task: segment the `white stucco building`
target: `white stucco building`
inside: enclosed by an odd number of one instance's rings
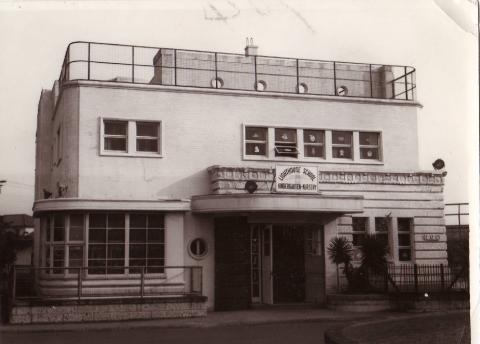
[[[420,107],[415,94],[415,69],[411,67],[365,64],[260,56],[250,41],[243,54],[235,54],[77,42],[69,44],[60,77],[51,90],[43,90],[38,109],[35,216],[38,220],[35,235],[35,265],[44,269],[37,274],[38,288],[45,294],[77,295],[80,279],[82,297],[139,294],[139,278],[144,294],[188,297],[200,309],[241,309],[257,303],[324,302],[326,294],[336,289],[336,269],[326,256],[326,245],[337,235],[346,236],[355,245],[366,232],[383,236],[389,245],[389,260],[394,264],[447,263],[442,171],[420,171],[418,161],[417,116]]]

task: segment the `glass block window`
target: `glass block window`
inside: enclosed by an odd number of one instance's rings
[[[368,218],[364,217],[353,217],[352,220],[352,245],[355,246],[360,246],[362,242],[362,241],[365,237],[367,230]]]
[[[110,151],[114,151],[127,152],[127,142],[128,122],[126,121],[108,120],[104,120],[104,150]]]
[[[352,131],[332,131],[332,158],[339,158],[352,159],[353,155],[352,154]]]
[[[245,127],[245,154],[248,155],[267,156],[267,146],[268,128],[260,127]]]
[[[275,128],[275,156],[294,157],[296,158],[298,156],[297,141],[297,130],[295,129],[279,128]]]
[[[312,157],[325,158],[325,153],[324,149],[325,143],[325,132],[321,130],[304,130],[304,157]]]
[[[380,134],[373,132],[359,132],[360,158],[365,159],[380,160]]]
[[[412,249],[411,241],[411,237],[412,219],[410,218],[398,218],[397,221],[398,243],[398,253],[399,261],[411,261],[412,257],[411,253]]]

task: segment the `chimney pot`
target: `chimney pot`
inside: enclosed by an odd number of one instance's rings
[[[256,56],[258,53],[258,46],[254,45],[252,37],[248,38],[247,36],[246,40],[245,55],[246,57],[251,56]]]

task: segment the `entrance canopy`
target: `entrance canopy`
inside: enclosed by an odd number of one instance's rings
[[[212,195],[196,196],[192,197],[191,206],[192,213],[228,213],[251,212],[306,212],[329,213],[356,213],[363,212],[363,197],[347,195],[343,196],[293,194],[222,194],[218,195]]]

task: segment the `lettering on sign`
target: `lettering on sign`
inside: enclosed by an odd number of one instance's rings
[[[441,238],[440,234],[423,234],[423,240],[426,242],[436,242],[440,241],[440,237]]]
[[[276,192],[311,193],[318,193],[318,168],[314,167],[295,165],[276,165]]]

